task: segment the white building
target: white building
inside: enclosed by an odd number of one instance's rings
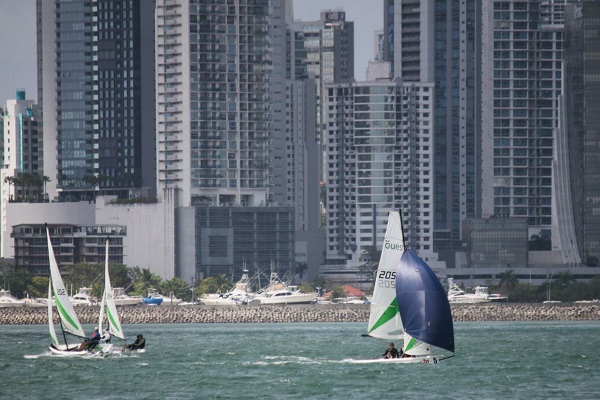
[[[373,75],[374,80],[352,84],[330,85],[326,87],[325,109],[327,170],[327,245],[326,256],[328,264],[349,264],[359,265],[364,263],[364,257],[370,248],[381,248],[386,228],[388,211],[402,210],[406,243],[434,268],[442,267],[433,251],[433,117],[434,92],[432,83],[412,83],[404,84],[386,79],[376,80]]]

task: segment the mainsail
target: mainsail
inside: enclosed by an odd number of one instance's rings
[[[54,254],[49,232],[49,229],[46,225],[47,240],[49,256],[51,281],[57,310],[59,314],[63,331],[68,332],[77,336],[85,337],[85,334],[75,312],[67,294]],[[50,296],[48,300],[50,308],[52,300]],[[50,309],[49,314],[52,313]]]
[[[99,326],[101,331],[104,318],[104,312],[106,311],[107,318],[110,334],[124,340],[124,336],[114,300],[114,295],[110,280],[109,267],[109,238],[106,239],[105,254],[105,285],[100,309]]]
[[[454,335],[451,311],[445,290],[435,274],[425,262],[410,250],[406,250],[402,256],[396,273],[396,296],[398,301],[399,311],[405,332],[404,341],[404,352],[408,355],[420,356],[434,353],[434,346],[454,353]]]
[[[396,283],[396,272],[399,261],[405,249],[402,222],[400,212],[396,211],[390,212],[379,264],[376,274],[376,280],[370,310],[370,315],[367,334],[370,336],[383,339],[397,339],[401,337],[403,331],[402,327],[402,323],[398,313],[398,306],[395,287]]]

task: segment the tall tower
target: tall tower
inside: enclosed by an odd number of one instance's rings
[[[596,78],[600,72],[600,69],[594,55],[600,51],[600,43],[595,35],[600,29],[600,4],[592,1],[582,1],[577,3],[567,5],[565,11],[565,50],[564,85],[566,108],[564,114],[566,118],[566,138],[565,143],[569,153],[569,183],[577,244],[582,264],[589,266],[598,266],[600,262],[600,171],[599,151],[600,141],[600,116],[598,112],[600,105],[600,84]]]
[[[559,98],[562,94],[563,34],[564,1],[532,1],[502,1],[484,2],[483,9],[482,131],[482,217],[504,216],[528,218],[529,235],[537,234],[543,237],[550,237],[555,219],[554,191],[557,178],[553,172],[553,164],[555,157],[555,130],[559,125]],[[556,238],[552,238],[552,245],[556,246]]]
[[[57,195],[64,198],[81,199],[92,189],[99,187],[105,192],[126,195],[131,188],[145,186],[155,188],[154,147],[154,1],[140,1],[84,0],[68,2],[56,0],[37,0],[38,84],[39,103],[43,105],[44,133],[44,171],[52,180],[48,187],[51,198]]]
[[[326,133],[328,173],[327,180],[327,242],[326,257],[329,264],[360,264],[370,248],[382,248],[389,210],[401,210],[405,219],[405,234],[407,243],[423,258],[437,268],[437,256],[433,250],[433,117],[430,111],[434,102],[434,91],[432,83],[405,83],[384,79],[350,84],[326,85]]]
[[[158,189],[176,188],[180,191],[179,204],[185,206],[196,204],[215,205],[266,205],[269,185],[269,136],[271,125],[270,94],[271,58],[269,12],[269,0],[257,0],[252,7],[243,1],[220,1],[158,0],[156,14],[156,36],[157,40],[156,73],[157,96],[156,109]]]
[[[384,59],[391,63],[392,78],[400,78],[405,82],[424,82],[435,83],[435,101],[432,112],[435,120],[433,145],[434,155],[434,248],[451,268],[454,264],[456,251],[462,251],[460,224],[462,220],[480,215],[479,199],[480,185],[480,90],[481,34],[480,2],[469,0],[447,2],[436,0],[419,1],[411,0],[384,0]]]

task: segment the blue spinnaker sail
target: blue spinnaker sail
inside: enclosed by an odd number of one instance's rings
[[[453,325],[450,307],[445,290],[435,274],[426,263],[408,248],[401,257],[396,274],[396,295],[403,327],[408,334],[419,341],[453,352],[455,351]]]

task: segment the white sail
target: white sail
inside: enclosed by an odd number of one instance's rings
[[[370,310],[370,315],[367,334],[370,336],[383,339],[397,339],[402,338],[403,329],[400,317],[398,311],[395,286],[396,276],[396,270],[401,257],[405,249],[404,245],[403,230],[401,217],[398,211],[390,212],[379,264],[376,274],[376,280]]]
[[[51,241],[48,227],[46,227],[47,239],[50,267],[50,272],[56,307],[60,317],[63,330],[77,336],[84,337],[86,336],[79,321],[71,303],[63,282],[54,254]],[[50,297],[48,300],[50,308],[52,303],[52,299]]]
[[[111,335],[115,336],[121,339],[125,339],[114,300],[114,295],[110,280],[109,267],[109,238],[106,239],[105,256],[105,283],[102,306],[100,307],[101,311],[99,325],[100,329],[103,319],[103,314],[105,309],[109,328]]]
[[[48,291],[48,299],[47,303],[48,311],[49,331],[52,343],[55,347],[59,347],[59,343],[57,338],[54,324],[53,319],[52,293],[52,285],[51,280],[49,280]]]

